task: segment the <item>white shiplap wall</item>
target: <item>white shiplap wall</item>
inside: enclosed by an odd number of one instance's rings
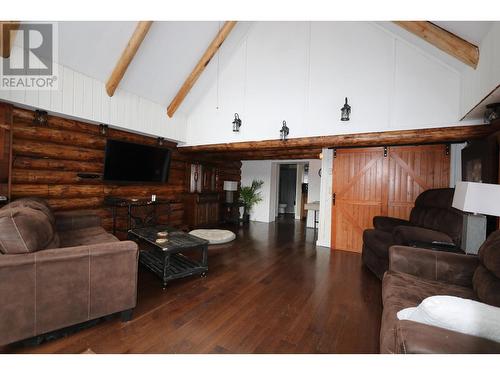
[[[111,126],[149,135],[163,137],[178,142],[186,142],[186,116],[178,111],[173,118],[169,118],[166,113],[166,107],[118,88],[112,98],[107,95],[104,82],[92,78],[61,65],[57,65],[58,85],[58,90],[0,90],[0,99],[23,106],[27,106],[43,110],[66,117],[79,119],[85,121],[107,124]]]
[[[460,118],[460,73],[453,67],[375,23],[365,22],[255,22],[233,51],[222,45],[220,52],[220,70],[211,86],[207,85],[204,94],[188,115],[187,145],[277,139],[282,121],[286,120],[290,130],[290,138],[366,132],[425,128],[457,125]],[[340,122],[340,109],[344,103],[344,97],[348,97],[352,107],[351,122]],[[239,133],[232,132],[231,123],[235,112],[239,113],[243,123]],[[215,66],[209,66],[206,71],[214,70]]]
[[[480,57],[477,69],[473,69],[469,67],[462,72],[461,77],[462,81],[461,94],[461,117],[475,106],[494,89],[500,84],[500,22],[495,22],[492,27],[479,46],[480,52]]]

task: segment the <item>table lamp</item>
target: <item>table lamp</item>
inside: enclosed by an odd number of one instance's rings
[[[500,217],[500,185],[496,184],[492,184],[471,182],[457,182],[454,195],[452,206],[453,207],[471,214],[469,214],[464,217],[462,237],[462,249],[469,254],[477,254],[480,247],[486,239],[486,215]]]
[[[234,192],[238,190],[238,182],[236,181],[224,181],[223,188],[224,191],[226,191],[226,203],[234,203]]]

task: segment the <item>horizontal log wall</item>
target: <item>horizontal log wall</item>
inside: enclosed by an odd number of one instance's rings
[[[48,124],[44,126],[33,125],[34,112],[30,110],[13,108],[13,146],[11,199],[34,196],[45,198],[55,211],[80,209],[91,210],[101,216],[105,227],[110,230],[112,225],[110,211],[104,205],[104,197],[109,196],[146,198],[155,193],[159,199],[168,199],[172,201],[171,210],[168,220],[171,225],[178,226],[184,224],[184,211],[183,194],[188,192],[188,171],[190,162],[204,162],[202,156],[194,158],[180,154],[173,142],[163,146],[172,150],[172,159],[168,183],[162,184],[149,183],[145,184],[123,185],[105,183],[100,179],[84,179],[77,177],[79,173],[103,173],[106,138],[115,139],[150,145],[157,145],[157,139],[109,128],[107,136],[100,135],[98,126],[55,116],[48,116]],[[219,173],[217,190],[222,193],[222,186],[224,179],[241,180],[241,162],[237,162],[215,162]],[[163,215],[160,219],[167,220]]]

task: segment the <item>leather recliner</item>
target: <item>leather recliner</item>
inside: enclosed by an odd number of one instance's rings
[[[435,241],[453,244],[460,249],[463,226],[463,213],[451,207],[454,193],[454,188],[442,188],[440,189],[432,189],[422,192],[417,198],[409,220],[380,216],[374,217],[373,222],[374,229],[364,230],[362,256],[363,264],[381,280],[388,268],[389,262],[389,248],[393,245],[399,245],[408,246],[415,242],[424,243],[431,243]]]

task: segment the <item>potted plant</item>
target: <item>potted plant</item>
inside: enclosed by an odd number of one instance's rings
[[[240,190],[239,198],[240,202],[244,205],[243,220],[244,224],[249,222],[250,212],[254,205],[262,201],[262,198],[260,190],[264,183],[264,181],[260,180],[253,180],[251,186],[242,186]]]

